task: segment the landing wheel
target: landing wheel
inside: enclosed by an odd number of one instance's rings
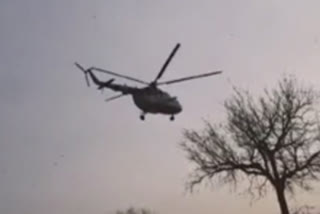
[[[172,121],[176,120],[175,119],[174,115],[171,115],[170,120]]]
[[[145,115],[143,113],[141,116],[140,114],[140,119],[143,120],[145,120]]]

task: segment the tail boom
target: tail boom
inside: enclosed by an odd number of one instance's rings
[[[89,75],[94,83],[97,85],[99,90],[100,90],[104,88],[108,88],[114,91],[120,92],[123,94],[132,94],[136,93],[139,89],[138,88],[130,87],[125,85],[113,84],[114,79],[113,78],[109,80],[104,82],[99,80],[95,75],[92,70],[92,68],[84,69],[80,64],[76,62],[75,64],[80,70],[84,72],[88,84],[89,86],[89,82],[87,78],[87,75]]]

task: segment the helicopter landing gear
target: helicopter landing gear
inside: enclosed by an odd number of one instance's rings
[[[141,120],[145,120],[145,113],[142,113],[140,116],[140,118]]]
[[[174,121],[175,118],[174,115],[171,115],[170,120],[173,121]]]

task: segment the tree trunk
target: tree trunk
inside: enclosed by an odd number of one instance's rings
[[[285,195],[284,188],[281,186],[276,186],[278,187],[274,187],[276,188],[276,192],[279,205],[280,206],[281,214],[289,214],[289,211],[287,201]]]

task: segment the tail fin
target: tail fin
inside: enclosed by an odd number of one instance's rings
[[[113,79],[113,78],[105,82],[103,82],[99,85],[98,89],[102,89],[102,88],[110,86],[115,79]]]

